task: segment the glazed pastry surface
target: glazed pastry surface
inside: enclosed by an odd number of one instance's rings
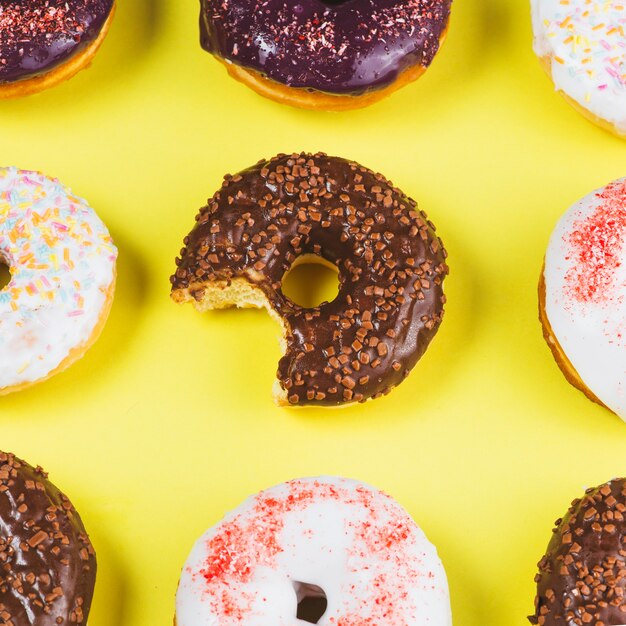
[[[539,563],[539,572],[536,577],[537,593],[535,604],[535,614],[529,618],[530,622],[542,626],[618,626],[626,624],[626,556],[623,547],[626,536],[626,481],[622,477],[592,489],[588,489],[583,497],[574,501],[563,518],[557,521],[546,554]]]
[[[46,377],[68,357],[73,349],[87,344],[100,323],[114,282],[117,251],[104,224],[84,200],[75,196],[58,181],[38,173],[10,168],[0,168],[0,259],[11,268],[11,281],[0,293],[0,390],[35,382]]]
[[[558,223],[551,237],[545,259],[546,312],[551,328],[563,351],[584,383],[600,401],[621,417],[626,420],[626,179],[621,179],[593,192],[572,206]]]
[[[96,572],[96,559],[94,550],[78,514],[67,497],[48,481],[47,475],[40,467],[34,468],[12,455],[0,452],[0,624],[8,626],[78,626],[86,624],[94,588]]]
[[[390,85],[409,66],[429,66],[437,51],[449,19],[451,0],[351,0],[344,2],[317,0],[302,0],[286,3],[282,0],[223,0],[219,2],[201,0],[201,45],[208,51],[230,62],[259,72],[265,76],[287,86],[307,88],[329,93],[357,95]]]
[[[248,306],[266,306],[282,320],[286,352],[279,364],[278,379],[290,405],[334,405],[365,400],[382,395],[404,380],[427,348],[442,321],[444,301],[443,281],[448,272],[445,250],[425,212],[383,176],[347,160],[320,154],[297,154],[264,161],[234,176],[227,175],[221,188],[201,211],[181,253],[173,279],[172,296],[178,302],[192,302],[200,311],[216,307],[205,298],[210,289],[224,291],[241,278],[265,294],[266,302],[253,301]],[[285,297],[281,289],[283,278],[296,260],[314,255],[339,269],[339,296],[312,309],[303,308]]]
[[[363,483],[336,477],[320,477],[290,481],[264,491],[249,499],[201,537],[195,545],[183,569],[176,599],[176,626],[236,626],[294,626],[308,623],[297,618],[298,602],[305,596],[326,595],[327,607],[317,624],[324,626],[451,626],[451,616],[446,575],[435,549],[403,508],[387,495]]]
[[[534,34],[534,48],[537,56],[548,60],[552,79],[556,88],[594,116],[611,124],[620,133],[626,133],[626,37],[624,30],[626,19],[626,5],[619,0],[531,0]]]
[[[113,8],[114,0],[9,0],[0,3],[0,84],[34,77],[51,70],[81,51],[97,39],[100,32]]]

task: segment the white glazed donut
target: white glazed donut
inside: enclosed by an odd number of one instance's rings
[[[556,348],[567,359],[564,371],[573,368],[574,384],[626,420],[626,179],[620,179],[599,190],[594,191],[572,206],[560,220],[550,240],[546,255],[543,278],[545,285],[545,313]]]
[[[0,261],[6,262],[11,272],[11,281],[0,293],[0,395],[29,386],[62,370],[78,359],[97,337],[104,324],[112,303],[115,278],[116,249],[104,224],[87,204],[58,182],[39,173],[0,167]]]
[[[534,50],[540,58],[558,90],[591,120],[621,136],[626,136],[626,4],[621,0],[531,0],[534,36]]]
[[[321,477],[294,480],[266,490],[247,500],[197,541],[183,569],[176,599],[176,626],[295,626],[299,624],[316,623],[322,626],[451,626],[451,613],[446,575],[434,547],[404,509],[389,496],[363,483],[336,477]],[[326,597],[327,607],[313,607],[316,598]]]

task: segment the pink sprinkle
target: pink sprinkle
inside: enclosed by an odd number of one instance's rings
[[[595,303],[610,302],[613,297],[611,290],[613,286],[615,272],[621,265],[621,254],[626,238],[626,182],[610,183],[597,197],[603,201],[592,214],[578,221],[574,226],[574,230],[568,237],[568,242],[571,247],[570,258],[574,259],[574,265],[566,276],[566,290],[569,296],[580,303]]]

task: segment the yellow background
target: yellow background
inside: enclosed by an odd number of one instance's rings
[[[2,164],[41,170],[62,180],[91,202],[109,227],[120,249],[118,290],[111,318],[99,342],[79,364],[45,384],[0,400],[0,447],[44,467],[78,507],[98,551],[99,573],[90,626],[152,626],[171,623],[178,574],[194,539],[249,494],[292,477],[329,473],[361,478],[391,493],[408,509],[438,548],[448,572],[455,624],[466,626],[524,625],[533,605],[535,567],[550,537],[552,523],[584,488],[626,473],[626,425],[567,385],[543,341],[536,313],[536,285],[547,240],[558,217],[580,196],[626,173],[626,144],[587,123],[554,92],[533,54],[527,0],[455,0],[449,39],[426,76],[380,104],[359,112],[331,114],[294,110],[266,101],[232,80],[198,45],[197,2],[190,0],[121,0],[112,30],[92,68],[55,90],[27,99],[0,103],[0,151]],[[277,326],[261,311],[231,311],[203,315],[169,301],[169,279],[176,255],[198,209],[217,188],[225,171],[237,171],[264,157],[291,150],[319,150],[352,158],[387,175],[430,214],[449,251],[448,308],[439,335],[407,381],[385,399],[339,411],[277,409],[270,399],[278,357]]]

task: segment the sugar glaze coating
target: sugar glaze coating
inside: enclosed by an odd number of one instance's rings
[[[451,615],[446,574],[435,549],[405,510],[389,496],[363,483],[338,477],[320,477],[289,481],[251,497],[200,538],[195,545],[183,569],[176,599],[176,626],[233,626],[244,623],[248,626],[293,626],[307,623],[296,619],[298,595],[303,593],[302,585],[322,589],[329,605],[317,624],[324,626],[451,626]]]
[[[546,293],[545,311],[553,332],[561,348],[584,383],[599,400],[626,421],[626,179],[621,179],[592,192],[572,206],[559,221],[552,235],[546,252],[544,274]]]
[[[621,135],[626,134],[626,37],[624,30],[626,23],[626,4],[618,0],[531,0],[534,36],[534,51],[546,63],[555,87],[592,116],[608,123]]]
[[[232,63],[252,69],[277,82],[292,87],[306,88],[328,93],[358,95],[388,86],[408,67],[416,65],[428,67],[437,52],[449,19],[451,0],[350,0],[346,2],[326,2],[322,0],[302,0],[286,3],[282,0],[201,0],[201,45],[208,51]]]
[[[49,178],[39,173],[10,168],[0,168],[0,257],[11,269],[11,281],[0,293],[0,394],[6,389],[29,384],[45,378],[65,361],[74,349],[88,343],[106,315],[114,282],[117,251],[105,226],[85,200],[77,197],[57,180]]]

